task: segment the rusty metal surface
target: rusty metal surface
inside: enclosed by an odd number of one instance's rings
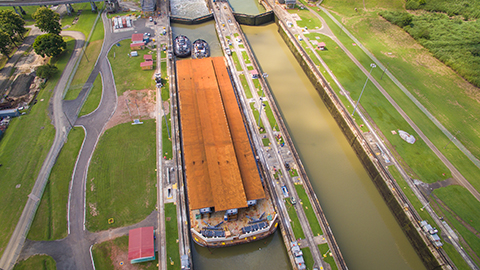
[[[247,206],[245,193],[233,143],[218,86],[211,58],[201,59],[183,60],[177,62],[177,72],[183,142],[190,209],[196,209],[214,206],[216,211],[221,211],[234,208],[242,208]]]

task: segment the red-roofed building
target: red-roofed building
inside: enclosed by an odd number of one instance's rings
[[[144,34],[132,34],[132,39],[131,37],[132,43],[140,43],[144,42],[143,35]]]
[[[319,42],[317,45],[317,49],[322,50],[324,50],[326,45],[324,42]]]
[[[129,231],[129,236],[128,259],[132,264],[142,262],[148,261],[155,260],[154,239],[154,227],[140,227],[142,228],[133,229]]]
[[[132,42],[130,45],[131,50],[137,50],[144,49],[145,47],[145,43],[143,38],[143,34],[132,34],[132,39],[131,37]]]
[[[153,61],[152,55],[146,54],[144,56],[144,60],[147,61]]]
[[[152,70],[153,68],[153,61],[146,61],[141,63],[140,62],[140,66],[142,70]]]

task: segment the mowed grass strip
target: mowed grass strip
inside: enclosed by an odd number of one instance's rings
[[[95,20],[98,14],[91,11],[91,7],[90,3],[77,3],[72,5],[75,11],[71,16],[67,15],[63,16],[60,20],[62,27],[70,26],[64,30],[73,31],[77,31],[82,32],[85,36],[87,38],[93,26]],[[96,3],[98,10],[99,13],[103,7],[103,3]],[[78,18],[77,22],[73,25],[73,21]],[[103,21],[99,17],[99,22]],[[81,15],[77,15],[79,11]]]
[[[249,99],[253,97],[251,92],[250,89],[250,88],[244,75],[242,74],[239,75],[239,76],[241,83],[246,95],[246,98]]]
[[[313,269],[314,264],[314,260],[311,252],[309,247],[304,247],[306,248],[301,248],[301,250],[303,254],[304,261],[307,268],[308,269]]]
[[[156,179],[155,166],[156,162],[155,125],[154,120],[145,120],[143,125],[132,125],[128,123],[121,124],[106,130],[100,139],[91,160],[88,173],[86,198],[87,204],[86,224],[89,231],[97,231],[134,224],[144,219],[155,209],[156,199]],[[111,218],[115,221],[111,224],[107,221]]]
[[[85,115],[86,115],[94,111],[99,106],[102,96],[103,91],[103,87],[101,73],[98,74],[96,78],[91,89],[89,94],[79,114],[79,117]]]
[[[243,70],[241,66],[237,55],[236,52],[231,52],[231,55],[235,65],[237,71],[241,71]]]
[[[0,204],[3,208],[0,212],[0,255],[1,256],[19,219],[34,183],[53,142],[55,131],[48,113],[49,103],[53,93],[53,90],[59,79],[63,70],[69,59],[74,47],[74,40],[66,37],[67,47],[66,51],[56,58],[51,59],[51,63],[56,64],[59,70],[47,83],[45,89],[41,90],[37,97],[38,103],[31,107],[30,113],[21,117],[13,118],[0,143],[0,174],[1,178],[0,185]]]
[[[127,39],[119,42],[120,46],[114,45],[107,55],[110,62],[114,76],[117,90],[117,95],[120,96],[127,90],[155,90],[156,86],[153,77],[155,71],[156,53],[148,49],[140,50],[138,52],[138,57],[131,57],[127,56],[131,53],[130,46],[131,40]],[[143,56],[150,53],[153,56],[154,68],[153,70],[142,70],[139,63],[144,62]]]
[[[35,255],[27,259],[19,262],[14,266],[13,270],[29,270],[33,269],[44,270],[56,270],[56,264],[55,260],[51,257],[46,255]]]
[[[168,160],[172,159],[173,155],[172,150],[172,143],[171,138],[172,134],[171,128],[172,128],[171,124],[171,120],[170,118],[171,114],[169,114],[162,117],[162,147],[163,155],[164,159]]]
[[[254,103],[250,103],[250,107],[253,113],[258,127],[260,131],[260,134],[266,133],[266,131],[263,122],[259,116],[259,112],[257,108],[255,107],[255,103],[253,102]]]
[[[267,116],[272,129],[275,130],[279,130],[276,120],[274,116],[270,105],[269,102],[265,101],[261,103],[265,104],[264,105],[265,112]]]
[[[319,245],[318,246],[319,250],[323,257],[323,261],[329,264],[332,270],[337,270],[338,268],[336,264],[334,259],[330,254],[329,248],[327,243]]]
[[[69,186],[79,151],[83,143],[85,135],[84,130],[79,127],[74,127],[69,133],[68,138],[59,155],[57,161],[53,167],[43,195],[42,199],[38,208],[27,238],[32,240],[41,241],[45,241],[61,239],[67,236],[67,208],[69,193]]]
[[[285,204],[287,209],[290,220],[291,221],[290,224],[294,233],[295,238],[297,239],[302,238],[302,239],[306,237],[305,236],[299,220],[295,209],[293,205],[291,204],[290,200],[285,200]]]
[[[102,48],[104,36],[104,30],[103,21],[99,19],[92,34],[91,40],[90,41],[85,49],[85,52],[80,62],[77,70],[73,78],[69,88],[65,96],[64,100],[73,100],[77,98],[82,89],[84,85],[87,81],[90,75],[94,68],[94,66]],[[87,40],[88,35],[84,36]]]
[[[179,269],[180,264],[179,243],[177,242],[178,238],[178,229],[177,220],[176,205],[172,203],[168,203],[164,205],[165,207],[165,223],[167,255],[168,259],[167,264],[167,268],[172,270]]]
[[[147,262],[139,263],[132,265],[128,259],[128,245],[129,237],[130,236],[126,235],[107,241],[94,245],[92,249],[93,261],[94,261],[95,269],[108,270],[112,270],[119,269],[119,261],[123,261],[124,265],[122,267],[129,269],[133,269],[152,270],[158,269],[157,265],[158,263],[158,256],[156,253],[156,260]]]
[[[311,228],[312,232],[314,236],[318,236],[323,234],[321,227],[313,209],[311,205],[311,203],[307,195],[303,186],[304,185],[295,185],[295,187],[298,197],[302,201],[298,202],[303,208],[306,215]]]

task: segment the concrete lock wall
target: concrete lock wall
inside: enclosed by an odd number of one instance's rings
[[[373,153],[361,142],[366,140],[364,140],[361,132],[350,117],[348,113],[342,112],[338,107],[340,102],[334,91],[330,88],[321,74],[320,81],[314,72],[311,68],[314,64],[309,64],[302,55],[303,53],[299,51],[282,26],[277,17],[274,18],[278,26],[278,31],[310,80],[319,94],[331,114],[334,118],[352,147],[394,216],[427,269],[433,269],[441,267],[434,255],[425,242],[423,237],[419,233],[412,222],[407,215],[387,184],[391,180],[388,174],[383,167],[379,166],[369,155]]]
[[[205,22],[213,20],[214,18],[212,13],[209,14],[201,17],[198,17],[193,19],[181,17],[171,16],[170,18],[170,22],[172,23],[176,23],[190,25],[200,24]]]
[[[274,15],[273,11],[269,11],[267,12],[255,15],[244,14],[240,13],[233,13],[235,18],[239,24],[254,26],[262,25],[263,24],[274,21],[275,16]]]

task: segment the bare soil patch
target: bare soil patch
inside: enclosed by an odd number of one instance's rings
[[[106,129],[110,128],[114,126],[122,123],[133,122],[134,119],[139,119],[140,121],[143,119],[151,119],[155,117],[155,108],[156,100],[155,102],[156,95],[154,90],[135,90],[133,91],[127,91],[123,93],[123,95],[118,97],[117,106],[116,110],[114,114],[107,124]]]

